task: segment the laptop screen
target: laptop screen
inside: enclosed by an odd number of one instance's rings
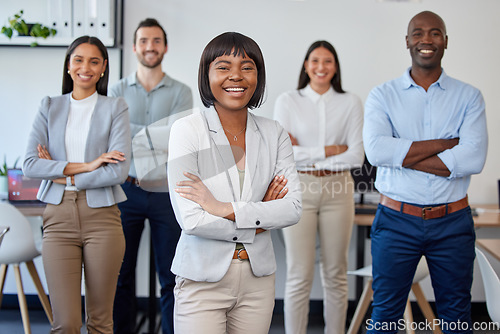
[[[39,187],[42,181],[38,179],[31,179],[23,175],[22,170],[20,169],[8,169],[8,184],[9,198],[8,198],[10,202],[39,202],[36,197]]]

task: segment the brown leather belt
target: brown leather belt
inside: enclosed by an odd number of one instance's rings
[[[235,250],[233,255],[233,259],[246,260],[250,259],[249,258],[247,251],[244,249],[238,249],[236,250]]]
[[[421,207],[412,205],[394,200],[382,194],[381,196],[380,204],[394,210],[407,214],[414,216],[419,217],[425,220],[431,219],[440,218],[446,215],[463,209],[469,206],[467,196],[458,201],[437,206],[431,206]]]
[[[137,186],[139,186],[139,181],[138,179],[134,177],[128,176],[126,180],[126,182],[132,183],[133,184]]]
[[[318,177],[320,177],[332,175],[343,172],[341,171],[322,170],[310,170],[308,171],[298,171],[298,173],[312,175]]]

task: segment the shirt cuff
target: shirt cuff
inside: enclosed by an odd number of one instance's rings
[[[448,169],[450,171],[450,175],[446,178],[451,179],[452,179],[457,177],[456,172],[454,168],[455,163],[454,162],[455,160],[452,152],[448,149],[438,154],[437,155],[445,165]]]

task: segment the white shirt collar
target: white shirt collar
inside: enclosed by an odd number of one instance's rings
[[[301,93],[305,96],[309,97],[314,103],[319,103],[317,102],[321,99],[327,102],[333,97],[334,93],[333,87],[330,86],[330,87],[327,92],[323,94],[319,94],[315,91],[314,91],[310,85],[309,83],[306,87],[301,90]]]

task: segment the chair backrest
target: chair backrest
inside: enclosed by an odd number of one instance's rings
[[[427,263],[426,258],[425,256],[422,256],[417,266],[413,281],[413,283],[419,282],[423,279],[429,275],[429,271]]]
[[[414,276],[413,283],[416,283],[420,281],[429,275],[429,270],[427,265],[426,258],[422,256],[418,265]],[[372,277],[372,265],[371,265],[358,269],[354,271],[348,271],[347,274],[352,275],[364,277]]]
[[[500,326],[500,279],[483,252],[478,248],[476,246],[476,256],[482,276],[486,299],[486,302],[489,315],[492,320],[497,323],[497,326]]]
[[[9,232],[5,234],[0,250],[0,263],[3,264],[19,263],[29,261],[41,254],[36,248],[32,228],[30,223],[20,211],[12,205],[6,202],[0,202],[0,225],[9,227]]]
[[[0,245],[1,245],[3,238],[4,235],[9,231],[9,227],[7,226],[0,226]]]

